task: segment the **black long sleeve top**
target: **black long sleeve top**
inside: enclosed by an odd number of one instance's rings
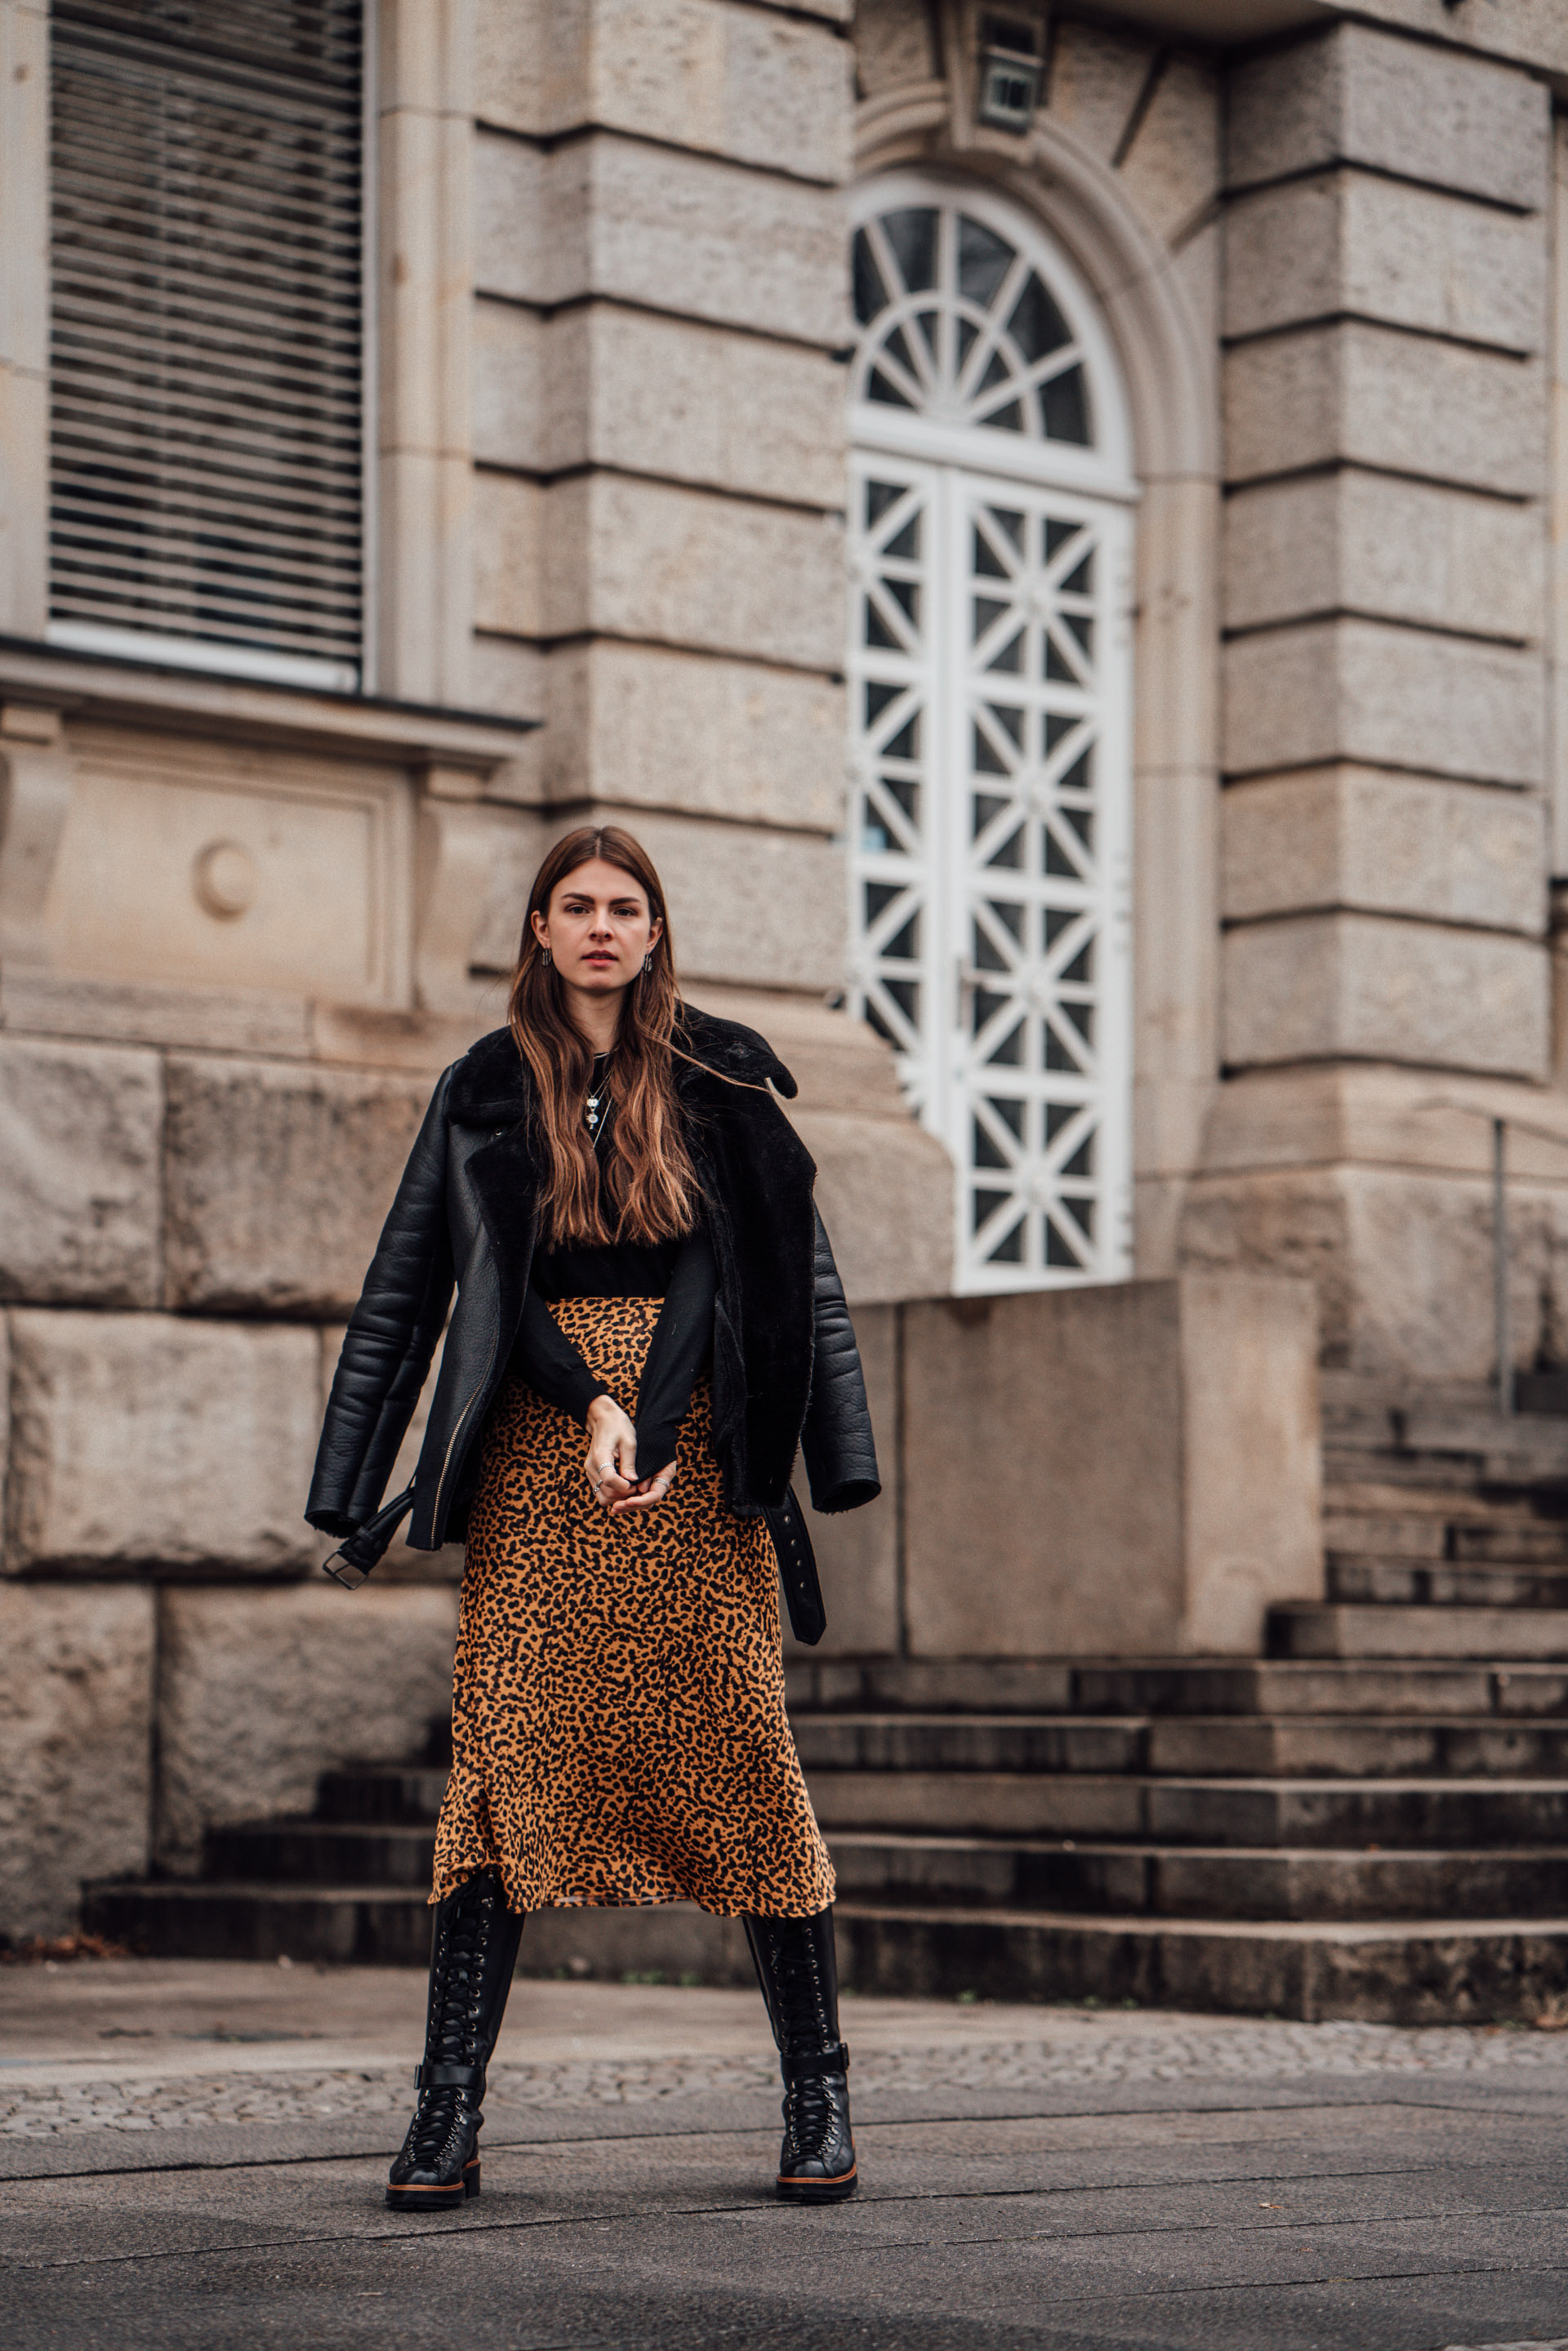
[[[717,1275],[711,1238],[704,1223],[688,1235],[652,1244],[623,1243],[569,1247],[538,1252],[510,1366],[542,1395],[583,1423],[590,1405],[606,1390],[549,1311],[550,1303],[582,1297],[659,1297],[664,1301],[639,1384],[635,1419],[638,1469],[643,1476],[654,1474],[675,1459],[676,1442],[695,1380],[711,1355]]]

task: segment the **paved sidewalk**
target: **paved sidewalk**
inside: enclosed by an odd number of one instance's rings
[[[0,1970],[0,2164],[5,2188],[4,2340],[19,2351],[316,2345],[626,2351],[656,2346],[946,2351],[1031,2346],[1215,2351],[1396,2351],[1568,2342],[1568,2033],[1282,2023],[1120,2011],[846,2000],[863,2188],[853,2204],[823,2211],[780,2209],[769,2197],[778,2091],[757,1998],[743,1992],[518,1980],[491,2082],[483,2196],[460,2212],[405,2221],[379,2203],[385,2162],[405,2123],[423,2011],[423,1979],[409,1972],[131,1961]]]

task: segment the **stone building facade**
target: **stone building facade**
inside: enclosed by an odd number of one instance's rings
[[[1568,1115],[1553,998],[1552,878],[1568,872],[1568,16],[1555,0],[1151,0],[987,9],[958,0],[266,0],[283,47],[247,59],[207,0],[0,0],[0,1278],[9,1399],[0,1651],[0,1929],[31,1933],[68,1920],[83,1876],[193,1865],[206,1820],[301,1802],[332,1756],[398,1750],[444,1702],[457,1563],[398,1552],[347,1613],[298,1515],[338,1334],[435,1071],[498,1018],[525,888],[543,845],[590,813],[632,823],[662,865],[691,994],[765,1026],[790,1064],[885,1425],[897,1420],[904,1301],[1145,1280],[1163,1331],[1177,1276],[1296,1276],[1314,1284],[1324,1369],[1368,1394],[1477,1384],[1494,1372],[1490,1153],[1510,1121],[1511,1343],[1521,1366],[1568,1355]],[[221,103],[331,112],[345,287],[322,343],[351,350],[352,392],[333,389],[340,532],[278,522],[240,326],[194,394],[169,335],[158,419],[124,421],[144,196],[177,246],[194,121],[218,150]],[[910,1614],[898,1508],[840,1536],[839,1648],[978,1646],[960,1600]],[[162,526],[201,507],[168,416],[197,416],[186,450],[241,449],[244,513]],[[108,197],[92,109],[141,107]],[[288,568],[308,538],[296,611],[215,577]],[[1083,1343],[1151,1359],[1136,1311],[1115,1310]],[[1239,1283],[1248,1314],[1301,1340],[1295,1299]],[[134,532],[104,490],[149,448]],[[265,139],[225,181],[255,203]]]

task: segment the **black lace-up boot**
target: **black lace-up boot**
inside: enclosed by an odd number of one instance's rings
[[[785,2128],[777,2188],[779,2199],[802,2203],[837,2201],[854,2193],[857,2175],[847,2085],[849,2052],[839,2037],[836,1960],[831,1907],[805,1919],[747,1917],[745,1926],[780,2058],[785,2091],[782,2110]]]
[[[415,2078],[421,2095],[405,2139],[390,2172],[385,2201],[392,2209],[421,2211],[459,2204],[480,2192],[479,2136],[486,2066],[497,2039],[525,1919],[508,1911],[499,1877],[487,1872],[466,1882],[434,1909],[425,2051]]]

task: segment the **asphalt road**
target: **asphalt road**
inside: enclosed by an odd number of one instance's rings
[[[848,2002],[863,2192],[829,2210],[782,2209],[771,2199],[775,2099],[747,1994],[519,1983],[486,2119],[484,2195],[458,2213],[405,2220],[380,2204],[387,2155],[401,2136],[421,1985],[405,1978],[132,1964],[0,1971],[0,2339],[13,2351],[391,2346],[591,2351],[736,2345],[762,2351],[990,2351],[1017,2346],[1197,2351],[1396,2351],[1568,2342],[1568,2039],[878,2002]]]

